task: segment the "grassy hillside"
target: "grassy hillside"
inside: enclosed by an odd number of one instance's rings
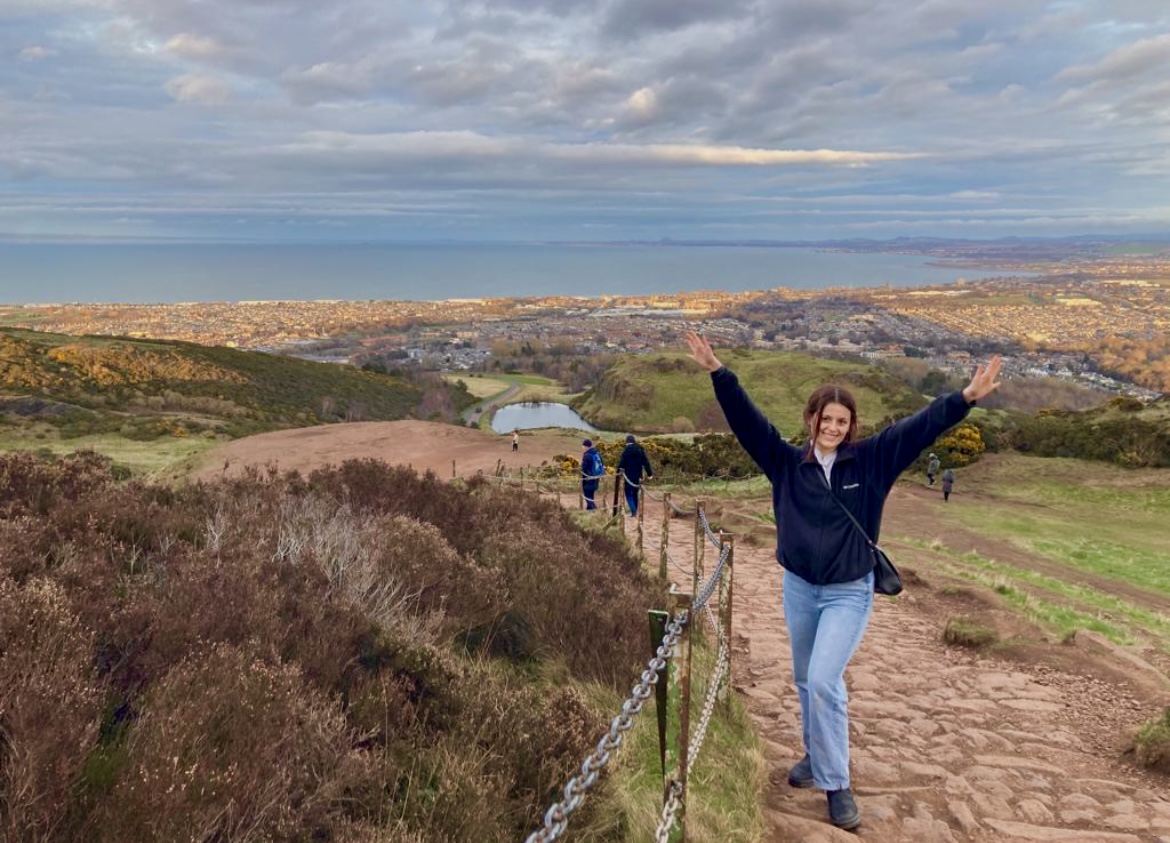
[[[469,395],[436,379],[431,383],[388,374],[267,354],[178,342],[67,336],[0,328],[0,445],[7,448],[42,447],[57,451],[88,447],[111,453],[131,442],[152,443],[145,451],[166,450],[168,441],[207,442],[280,428],[349,420],[389,420],[417,416],[427,417],[459,406]],[[199,446],[187,444],[173,450],[186,454]]]
[[[1034,557],[1050,560],[1075,570],[1134,585],[1170,601],[1170,571],[1165,566],[1168,543],[1165,524],[1170,523],[1170,470],[1132,470],[1072,459],[1044,459],[1014,455],[989,458],[961,472],[956,487],[965,494],[960,507],[939,507],[939,513],[946,521],[1000,539]]]
[[[683,352],[623,358],[607,372],[599,385],[573,402],[574,408],[592,423],[605,429],[650,432],[682,432],[726,429],[724,420],[713,395],[709,378]],[[814,388],[827,381],[848,387],[858,400],[861,424],[872,426],[893,413],[905,413],[925,402],[898,379],[876,367],[791,353],[754,351],[720,350],[720,358],[734,370],[757,404],[786,437],[799,432],[804,404]]]

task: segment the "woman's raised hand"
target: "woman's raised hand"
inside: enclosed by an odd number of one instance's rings
[[[714,372],[724,365],[718,360],[706,338],[693,331],[688,331],[685,337],[692,358],[707,372]]]
[[[963,396],[968,404],[981,399],[992,392],[1000,386],[998,378],[1002,365],[1002,358],[997,354],[985,365],[979,364],[970,382],[962,391]]]

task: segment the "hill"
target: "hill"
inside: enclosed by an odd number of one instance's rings
[[[695,430],[727,430],[725,420],[714,398],[709,380],[683,353],[672,353],[649,356],[625,356],[606,372],[598,385],[573,402],[573,408],[595,425],[606,429],[648,432],[689,432]],[[892,415],[902,415],[926,403],[898,378],[874,366],[783,352],[731,350],[720,350],[721,358],[736,372],[758,406],[786,436],[800,432],[804,405],[813,389],[822,383],[836,383],[848,387],[858,400],[862,425],[872,427]]]
[[[47,445],[94,436],[136,441],[233,439],[253,433],[339,421],[394,420],[420,416],[455,417],[459,409],[473,399],[459,385],[447,384],[436,376],[368,371],[270,354],[172,341],[150,341],[124,338],[78,337],[0,328],[0,436],[8,446]],[[109,451],[90,440],[76,443]]]

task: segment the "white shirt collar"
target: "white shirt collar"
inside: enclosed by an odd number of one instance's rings
[[[832,451],[827,454],[823,454],[814,444],[814,454],[818,462],[821,466],[824,472],[827,482],[831,483],[831,469],[835,462],[837,455],[837,450]]]

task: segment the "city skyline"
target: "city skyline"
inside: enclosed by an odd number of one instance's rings
[[[964,0],[718,0],[532,0],[397,2],[365,0],[0,0],[0,115],[8,142],[0,148],[0,237],[7,239],[283,241],[814,240],[857,238],[1136,235],[1170,231],[1169,84],[1162,71],[1170,58],[1170,8],[1155,0],[990,0],[975,7]]]

